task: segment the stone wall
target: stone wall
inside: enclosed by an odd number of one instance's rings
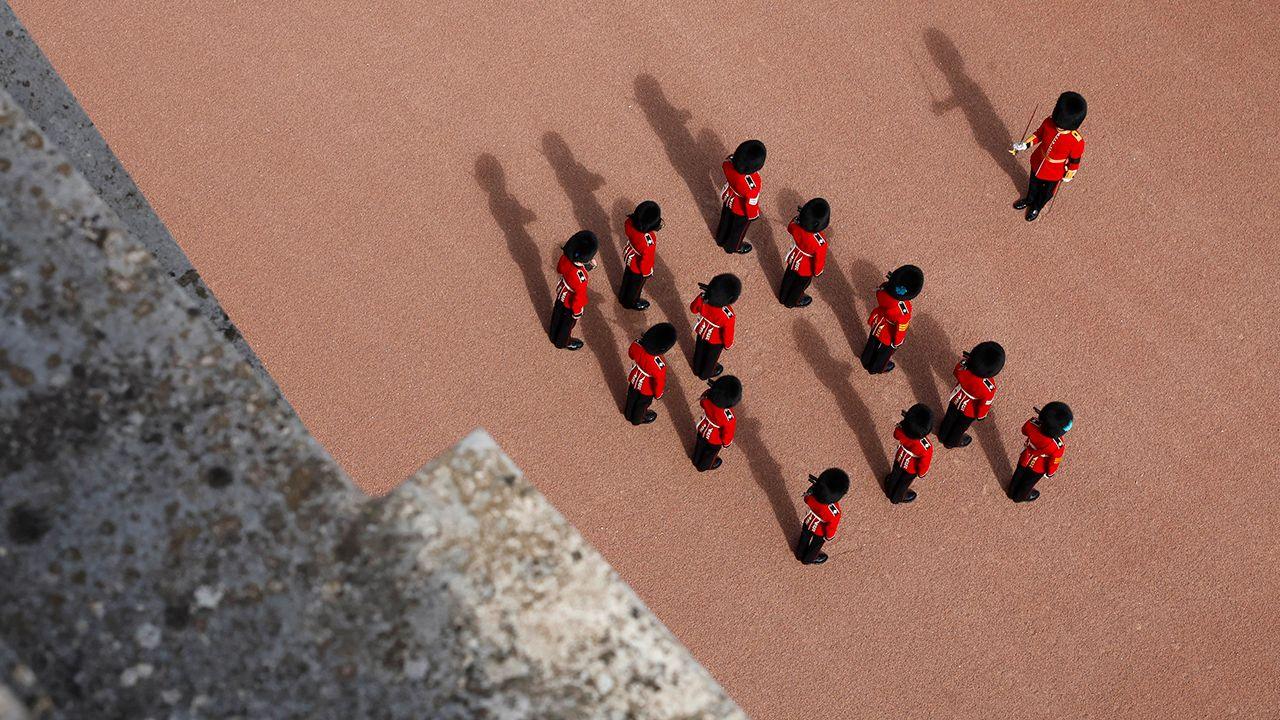
[[[0,560],[0,682],[38,718],[741,718],[733,702],[481,430],[474,433],[386,498],[367,498],[357,492],[278,395],[157,263],[7,94],[0,93]]]

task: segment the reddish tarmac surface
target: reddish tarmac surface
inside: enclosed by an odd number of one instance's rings
[[[828,702],[837,717],[988,718],[1276,717],[1280,632],[1279,492],[1271,460],[1278,371],[1276,86],[1280,86],[1280,12],[1273,3],[732,3],[456,3],[433,10],[415,2],[108,2],[104,0],[12,0],[15,8],[311,429],[366,490],[383,493],[470,428],[483,424],[753,716],[811,718]],[[686,461],[700,384],[673,352],[674,381],[655,425],[633,429],[620,416],[626,345],[645,325],[667,319],[684,329],[696,283],[724,270],[744,277],[738,341],[725,363],[747,386],[739,437],[720,470],[699,476]],[[958,352],[990,337],[1010,351],[995,411],[966,451],[941,451],[913,506],[891,506],[878,490],[899,411],[918,399],[940,408]],[[1009,206],[1026,180],[1025,162],[1003,152],[1039,102],[1037,122],[1068,87],[1089,99],[1084,168],[1045,219],[1029,225]],[[752,135],[768,143],[763,222],[750,230],[759,253],[730,259],[713,246],[707,227],[716,210],[712,174],[729,147]],[[928,275],[897,373],[871,378],[857,364],[872,287],[889,267],[910,260]],[[558,245],[580,226],[596,230],[605,245],[578,354],[552,350],[544,335]],[[772,297],[788,242],[784,225],[798,200],[819,194],[831,199],[833,259],[807,310],[784,310]],[[1034,505],[1013,505],[1002,496],[1032,404],[1066,399],[1077,414],[1063,469]],[[830,564],[803,568],[790,555],[806,473],[842,465],[855,479]],[[644,197],[661,202],[667,219],[648,313],[622,312],[608,292],[619,280],[622,213]]]

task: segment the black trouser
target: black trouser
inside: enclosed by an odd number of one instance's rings
[[[905,499],[912,483],[917,476],[916,474],[907,472],[899,465],[895,464],[894,468],[886,478],[886,493],[891,500],[895,503],[900,503]]]
[[[784,272],[779,293],[779,299],[786,307],[794,307],[804,295],[812,281],[812,277],[801,276],[795,271],[789,268]]]
[[[868,372],[874,374],[884,372],[894,351],[893,347],[882,343],[871,333],[861,355],[861,363]]]
[[[1015,471],[1009,486],[1008,496],[1015,501],[1027,501],[1037,482],[1044,477],[1043,473],[1037,473],[1024,466],[1019,465]]]
[[[716,244],[729,253],[736,253],[740,247],[748,227],[752,221],[745,216],[734,213],[727,205],[722,207],[721,214],[716,234]]]
[[[1029,179],[1028,188],[1026,198],[1028,205],[1028,210],[1042,210],[1052,197],[1058,181],[1053,181],[1043,180],[1036,177],[1033,172]]]
[[[692,460],[697,470],[704,471],[711,469],[722,447],[721,445],[711,443],[699,435],[696,441]]]
[[[723,350],[723,345],[709,342],[699,337],[695,344],[695,350],[691,365],[695,375],[701,379],[706,380],[711,378],[718,363],[720,355]]]
[[[957,445],[975,420],[967,416],[954,405],[949,405],[937,432],[937,436],[944,446],[951,447]]]
[[[549,336],[554,345],[558,348],[563,348],[567,346],[577,319],[573,317],[572,311],[560,302],[555,302],[552,313],[549,331]]]
[[[635,305],[640,298],[646,280],[646,276],[633,272],[629,267],[624,270],[622,282],[618,294],[619,301],[624,307],[631,308]]]
[[[806,528],[801,531],[796,550],[796,557],[808,565],[816,559],[824,544],[826,539],[813,533]]]
[[[634,425],[642,424],[643,420],[653,401],[653,396],[642,393],[633,386],[629,386],[625,403],[624,414],[629,421]]]

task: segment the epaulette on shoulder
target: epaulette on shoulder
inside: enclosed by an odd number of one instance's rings
[[[746,183],[749,188],[753,189],[757,186],[751,175],[745,175],[744,178]]]
[[[1053,439],[1055,443],[1058,448],[1063,448],[1064,444],[1063,440],[1059,437],[1057,438],[1053,438]]]
[[[984,384],[987,389],[994,391],[995,389],[994,384],[990,378],[982,378]]]
[[[644,237],[648,245],[653,245],[654,241],[652,235],[649,233],[644,233]]]
[[[733,312],[731,306],[726,305],[724,308],[724,313],[726,317],[733,317]]]
[[[1082,135],[1077,131],[1074,130],[1070,132],[1076,140],[1082,140]]]
[[[927,437],[920,439],[921,446],[927,450],[930,446],[929,439],[928,441]]]
[[[829,512],[833,515],[839,515],[840,511],[838,504],[834,503],[830,503],[832,504],[828,504],[828,508]]]
[[[820,232],[818,233],[814,233],[814,237],[819,245],[823,245],[827,243],[825,239]]]
[[[587,275],[584,270],[579,268],[576,271],[578,278],[581,282],[587,282]]]
[[[665,368],[665,364],[661,356],[655,356],[654,361],[655,359],[655,365],[659,368]]]
[[[905,315],[909,312],[909,308],[906,301],[900,301],[898,303],[899,309],[902,314]]]
[[[726,419],[733,419],[733,415],[732,410],[728,409],[725,409],[724,412]]]

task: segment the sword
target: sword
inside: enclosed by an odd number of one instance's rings
[[[1017,142],[1022,142],[1026,138],[1029,131],[1030,124],[1032,123],[1038,111],[1038,102],[1035,106],[1022,135],[1018,138]],[[1012,155],[1016,156],[1017,151],[1011,148],[1007,151]]]

